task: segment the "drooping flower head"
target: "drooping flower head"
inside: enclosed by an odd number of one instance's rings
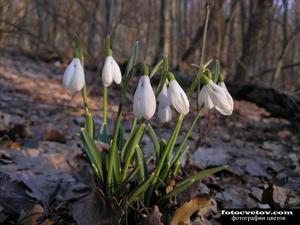
[[[63,76],[63,86],[67,89],[71,91],[80,91],[83,87],[85,83],[85,79],[84,72],[82,65],[79,58],[73,58],[73,59],[66,69]]]
[[[142,64],[142,69],[143,75],[140,77],[138,85],[134,95],[133,104],[133,112],[136,117],[140,119],[143,117],[147,120],[151,119],[153,116],[155,112],[156,108],[156,100],[155,95],[150,82],[149,73],[148,67],[144,64]]]
[[[190,105],[186,94],[184,91],[175,79],[174,75],[173,74],[169,72],[168,78],[169,80],[168,97],[171,103],[171,104],[177,112],[184,115],[188,114]]]
[[[198,96],[198,103],[199,105],[203,105],[208,109],[214,108],[219,112],[224,115],[231,115],[233,110],[233,102],[232,98],[227,90],[223,87],[216,84],[210,79],[204,75],[201,77],[201,81],[204,85]]]
[[[122,80],[122,77],[120,68],[116,61],[114,59],[112,55],[112,51],[110,48],[107,52],[107,54],[102,72],[102,81],[104,86],[107,87],[111,85],[113,81],[117,84],[120,84]]]
[[[172,110],[170,106],[171,103],[170,102],[168,95],[167,87],[166,83],[165,83],[158,97],[159,104],[158,105],[158,116],[159,120],[163,123],[169,122],[172,118]]]

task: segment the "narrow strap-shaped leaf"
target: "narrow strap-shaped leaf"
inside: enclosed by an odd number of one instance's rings
[[[149,178],[145,180],[142,184],[132,191],[128,198],[129,205],[130,204],[131,204],[138,200],[142,194],[144,194],[151,183],[155,175],[155,173],[152,173],[149,177]]]
[[[113,192],[113,188],[112,183],[116,183],[114,182],[113,181],[113,171],[116,158],[117,150],[117,141],[119,133],[120,126],[121,124],[123,107],[122,104],[120,104],[118,113],[115,125],[113,136],[111,147],[109,153],[108,173],[107,180],[107,191],[108,193],[112,193]]]
[[[98,149],[96,145],[88,133],[85,128],[81,128],[81,132],[86,148],[85,147],[88,156],[90,160],[94,166],[94,170],[95,168],[97,169],[97,173],[103,183],[104,179],[102,164],[102,160]]]
[[[177,195],[188,188],[196,181],[213,174],[223,170],[227,168],[229,166],[220,166],[222,167],[218,167],[204,170],[198,173],[183,181],[177,185],[176,186],[173,191],[170,192],[163,196],[163,198],[169,198]]]
[[[155,74],[156,73],[160,70],[162,65],[163,65],[164,61],[164,59],[162,59],[154,66],[149,75],[150,78],[152,78]]]
[[[107,124],[103,123],[101,126],[97,139],[98,140],[105,143],[109,144],[110,140],[107,128]]]
[[[145,179],[146,176],[148,176],[147,171],[147,166],[145,162],[144,155],[140,147],[139,146],[138,144],[136,147],[135,155],[136,157],[136,166],[140,166],[138,167],[140,168],[138,173],[139,175],[139,183],[142,183]]]
[[[115,191],[115,195],[119,195],[124,192],[125,192],[127,184],[137,175],[141,167],[141,165],[137,165],[134,169],[121,184],[119,184]]]
[[[134,154],[136,147],[139,143],[142,137],[144,132],[145,125],[146,124],[142,123],[137,130],[130,143],[128,146],[128,150],[125,151],[129,153],[125,156],[125,162],[123,174],[123,179],[124,181],[127,176],[127,175],[129,167],[132,157]]]
[[[156,158],[157,159],[159,159],[160,153],[160,146],[159,139],[157,135],[154,130],[150,124],[147,124],[147,129],[146,129],[148,134],[152,141],[154,147]]]
[[[132,122],[131,129],[130,133],[123,146],[122,145],[121,154],[121,159],[123,163],[125,155],[125,150],[126,150],[129,143],[131,139],[134,134],[136,125],[138,120],[135,116]]]

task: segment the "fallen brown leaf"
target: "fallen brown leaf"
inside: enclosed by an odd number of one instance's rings
[[[200,214],[202,215],[206,214],[207,210],[212,206],[212,199],[209,197],[198,197],[194,198],[190,201],[186,203],[182,206],[176,210],[171,220],[171,225],[191,225],[190,216],[196,212],[200,211],[201,210]]]

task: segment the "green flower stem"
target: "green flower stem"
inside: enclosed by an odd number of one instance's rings
[[[173,173],[174,177],[176,177],[179,171],[181,164],[181,160],[185,154],[189,151],[189,146],[186,146],[183,151],[180,152],[182,153],[178,155],[178,159],[175,164],[173,169]]]
[[[203,65],[205,53],[206,38],[207,34],[208,23],[209,19],[210,9],[210,4],[209,6],[208,2],[206,6],[207,10],[205,25],[203,37],[202,48],[200,63],[201,68]],[[198,79],[197,86],[197,96],[199,96],[200,90],[200,82]],[[198,111],[200,111],[200,107],[198,103],[197,102],[197,107]]]
[[[107,124],[107,102],[108,92],[108,88],[104,86],[103,91],[103,124]]]
[[[198,121],[202,114],[200,111],[199,111],[193,120],[193,121],[189,129],[185,135],[177,151],[174,156],[172,161],[171,166],[175,166],[173,165],[176,164],[181,153],[184,149],[183,149],[191,133]]]
[[[177,120],[176,126],[175,127],[171,135],[163,152],[160,158],[159,164],[158,165],[155,170],[155,175],[153,180],[149,188],[146,201],[147,205],[149,204],[151,196],[157,184],[159,176],[160,176],[161,172],[162,169],[168,156],[172,150],[174,146],[175,142],[173,141],[174,139],[176,140],[180,130],[184,117],[184,115],[180,114]]]
[[[85,84],[82,89],[81,94],[82,92],[83,105],[85,113],[85,115],[88,115],[89,111],[87,100],[87,89],[86,84]]]

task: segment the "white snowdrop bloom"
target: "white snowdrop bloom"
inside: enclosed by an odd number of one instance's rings
[[[172,117],[172,110],[170,106],[160,106],[159,104],[158,109],[158,117],[161,122],[164,123],[171,121]]]
[[[232,106],[233,109],[234,107],[234,102],[232,97],[228,91],[228,90],[224,82],[222,80],[219,85],[224,88],[227,99],[229,101]]]
[[[206,84],[207,92],[211,100],[214,105],[214,108],[222,114],[225,115],[231,115],[233,110],[233,105],[232,103],[227,96],[224,88],[216,84],[215,84],[211,79],[207,85]]]
[[[112,56],[107,56],[105,60],[104,66],[102,72],[102,81],[104,86],[107,87],[111,85],[113,81],[117,84],[120,84],[122,80],[122,77],[121,72],[119,66]]]
[[[170,102],[168,95],[167,85],[165,83],[158,97],[159,105],[164,106],[170,106],[171,103]]]
[[[135,92],[133,102],[133,112],[136,117],[140,119],[142,117],[148,120],[152,118],[155,112],[156,108],[156,100],[155,95],[150,82],[149,76],[145,75],[141,76],[139,81],[138,86]]]
[[[168,97],[168,93],[167,88],[165,83],[160,93],[158,98],[159,102],[158,109],[158,116],[159,120],[163,123],[169,122],[172,118],[172,110],[170,106],[170,101]]]
[[[83,87],[85,83],[85,79],[84,72],[82,65],[79,58],[73,58],[73,59],[66,69],[63,76],[63,86],[69,90],[72,91],[80,91]]]
[[[189,112],[189,102],[185,92],[183,90],[175,79],[174,79],[169,82],[168,95],[170,101],[172,106],[173,106],[178,113],[185,115]]]
[[[198,96],[198,103],[200,107],[202,107],[202,105],[205,110],[209,110],[215,107],[214,106],[214,105],[208,93],[206,85],[204,85],[201,90]]]

